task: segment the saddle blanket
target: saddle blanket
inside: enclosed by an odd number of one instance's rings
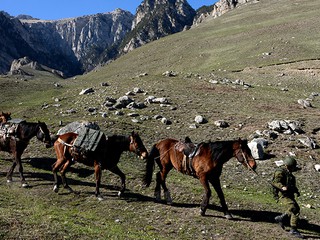
[[[95,151],[101,139],[101,138],[104,134],[103,132],[89,128],[85,127],[82,127],[79,131],[78,136],[75,141],[74,144],[74,146],[85,149],[85,150],[90,151]]]

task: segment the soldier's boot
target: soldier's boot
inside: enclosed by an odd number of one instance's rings
[[[279,225],[282,229],[285,229],[284,220],[287,215],[286,213],[279,215],[275,217],[275,220]]]
[[[302,235],[301,234],[296,228],[291,228],[290,232],[289,233],[294,236],[298,238],[304,239],[304,236]]]

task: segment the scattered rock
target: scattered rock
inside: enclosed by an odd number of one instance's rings
[[[299,98],[298,102],[303,108],[307,108],[312,107],[311,103],[309,102],[311,101],[300,99]]]
[[[104,82],[100,84],[103,88],[104,87],[110,86],[108,83]]]
[[[261,143],[256,141],[252,141],[248,143],[248,147],[250,148],[253,158],[257,160],[261,160],[264,159],[264,149]]]
[[[226,128],[230,126],[229,125],[226,121],[222,120],[218,120],[213,123],[218,127],[222,128]]]
[[[203,117],[200,115],[198,115],[196,116],[194,121],[199,124],[203,124],[207,122],[207,120]]]
[[[138,93],[143,93],[145,92],[141,89],[137,87],[136,86],[133,90],[133,92],[137,94]]]
[[[86,88],[88,89],[83,89],[79,94],[79,95],[83,95],[91,93],[92,93],[95,91],[91,88]]]
[[[165,72],[161,75],[168,77],[173,77],[177,76],[177,73],[176,73],[172,71],[167,71]]]
[[[156,103],[165,104],[169,104],[169,100],[167,98],[163,97],[148,96],[145,100],[146,102],[150,104],[151,103]]]
[[[268,123],[268,128],[279,133],[288,134],[300,134],[305,132],[301,129],[301,125],[298,121],[288,120],[275,120],[273,121]]]
[[[300,142],[304,145],[312,149],[314,149],[318,148],[318,146],[314,140],[308,137],[304,138],[306,139],[301,139],[301,138],[297,140]]]

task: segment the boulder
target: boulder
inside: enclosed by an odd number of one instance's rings
[[[264,158],[264,151],[263,147],[260,142],[254,141],[252,141],[248,143],[248,147],[250,148],[253,158],[257,160],[263,160]]]

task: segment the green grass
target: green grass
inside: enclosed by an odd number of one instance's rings
[[[190,30],[169,36],[132,51],[109,64],[85,75],[70,79],[60,79],[46,73],[35,72],[35,77],[24,80],[19,77],[0,77],[1,96],[0,111],[11,111],[13,118],[24,118],[29,121],[45,121],[53,134],[60,128],[59,121],[65,123],[82,120],[96,121],[105,133],[128,134],[133,130],[138,131],[148,149],[161,138],[171,137],[179,139],[189,136],[195,142],[223,139],[248,138],[257,130],[264,131],[268,122],[277,119],[302,120],[307,135],[320,142],[319,134],[311,134],[312,129],[318,127],[320,101],[318,97],[314,98],[311,109],[301,109],[296,100],[306,98],[319,89],[320,66],[319,55],[319,1],[294,0],[261,0],[257,3],[244,5],[216,19],[209,20]],[[283,209],[274,201],[265,180],[247,171],[233,158],[226,164],[221,177],[221,181],[228,205],[237,217],[237,221],[226,221],[219,209],[219,201],[213,190],[207,217],[200,217],[199,208],[204,190],[197,179],[172,171],[167,180],[175,205],[156,204],[152,200],[155,176],[149,189],[142,186],[141,179],[145,163],[129,154],[123,154],[119,167],[126,173],[128,191],[124,198],[117,198],[117,188],[120,184],[118,177],[103,171],[102,190],[105,200],[100,202],[95,199],[93,170],[77,164],[67,175],[71,186],[81,194],[69,194],[62,188],[58,195],[52,191],[53,179],[49,159],[55,158],[54,149],[47,149],[33,139],[23,155],[26,178],[32,188],[24,189],[20,187],[18,174],[14,174],[14,182],[9,186],[4,178],[10,165],[9,155],[0,153],[0,238],[7,239],[221,239],[290,239],[286,232],[280,231],[270,219]],[[303,169],[297,176],[302,195],[298,200],[302,208],[301,217],[308,221],[310,225],[304,225],[303,232],[313,238],[319,237],[315,231],[319,228],[319,200],[318,173],[314,171],[310,155],[318,160],[319,150],[310,150],[300,145],[297,139],[304,136],[288,136],[284,135],[274,140],[269,139],[270,144],[266,151],[274,154],[275,158],[258,162],[257,172],[267,179],[271,177],[275,167],[274,160],[278,160],[290,152],[295,152]],[[167,97],[176,110],[152,104],[137,112],[148,119],[134,124],[127,115],[131,110],[123,108],[124,116],[117,116],[102,105],[106,97],[119,98],[135,87],[141,87],[146,93],[133,96],[136,101],[143,101],[148,96]],[[239,79],[253,86],[246,90],[241,86],[232,84],[210,84],[210,79],[217,80],[227,79],[231,81]],[[203,115],[209,122],[194,129],[189,128],[197,114]],[[158,113],[172,120],[173,124],[167,126],[152,118]],[[228,121],[231,127],[222,130],[214,125],[214,121],[221,119]],[[78,95],[81,90],[92,86],[96,93],[88,95]],[[161,75],[169,69],[178,73],[178,77],[168,78]],[[88,107],[98,107],[98,114],[87,112]],[[110,83],[109,87],[100,87],[101,82]],[[101,118],[100,112],[107,112],[107,118]],[[67,114],[68,109],[75,109],[77,113]],[[61,84],[62,88],[53,87],[56,82]],[[145,71],[148,76],[136,77]],[[270,56],[262,56],[266,52],[271,52]],[[42,107],[45,102],[49,108]],[[309,203],[313,208],[306,208]]]

